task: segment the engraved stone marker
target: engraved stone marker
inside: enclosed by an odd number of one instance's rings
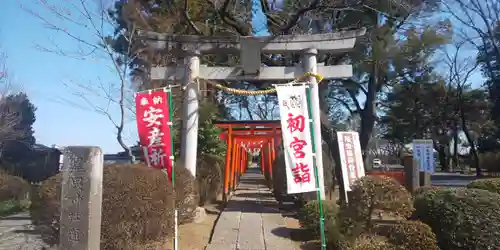
[[[61,206],[60,229],[60,243],[59,250],[98,250],[100,245],[101,219],[102,193],[103,163],[103,154],[101,149],[97,147],[70,146],[64,149],[63,168],[63,178],[61,186]]]
[[[414,193],[420,186],[419,179],[420,174],[419,173],[419,168],[418,161],[413,159],[413,155],[405,155],[403,159],[404,170],[405,174],[405,181],[406,187],[410,193]]]

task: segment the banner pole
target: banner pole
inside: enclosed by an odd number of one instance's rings
[[[177,199],[176,195],[175,182],[175,160],[173,132],[173,120],[172,107],[173,103],[172,94],[172,89],[170,85],[169,85],[167,89],[166,89],[168,97],[169,111],[169,116],[170,136],[171,150],[171,154],[169,157],[171,161],[171,177],[172,181],[173,191],[175,195],[174,204],[174,250],[178,250],[178,213],[176,201]]]
[[[314,124],[313,120],[310,115],[310,129],[311,135],[312,151],[314,155],[314,170],[317,192],[316,190],[319,207],[320,221],[321,249],[326,250],[326,245],[325,224],[323,206],[323,202],[321,198],[319,175],[320,174],[318,170],[317,163],[317,156],[318,152],[316,152],[316,147],[314,133]],[[307,86],[306,91],[308,113],[311,115],[312,114],[311,95],[311,90],[310,86]],[[319,154],[323,154],[320,151]],[[317,143],[322,143],[321,141]]]

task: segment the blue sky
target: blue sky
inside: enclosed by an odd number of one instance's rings
[[[21,8],[17,0],[2,1],[2,8],[0,8],[0,51],[4,52],[7,56],[6,62],[10,79],[16,88],[27,92],[31,100],[38,108],[36,115],[37,119],[34,128],[37,142],[47,145],[57,144],[62,146],[69,145],[88,145],[99,146],[107,153],[122,151],[115,139],[116,135],[114,127],[107,117],[92,111],[91,106],[74,94],[80,88],[74,87],[75,83],[102,82],[106,84],[113,82],[118,83],[118,79],[106,66],[106,62],[92,61],[82,61],[41,51],[34,46],[39,43],[45,47],[50,47],[54,44],[69,50],[79,49],[75,46],[76,42],[65,35],[50,31],[43,27],[38,19]],[[124,135],[128,143],[133,144],[136,136],[135,123],[129,122]],[[89,100],[97,106],[107,107],[106,99],[89,96]],[[22,0],[25,8],[39,8],[37,1],[27,0]],[[55,19],[54,24],[59,25],[65,25]],[[116,108],[111,107],[110,113],[115,113]],[[62,81],[70,82],[68,88]],[[69,104],[72,102],[79,106]],[[55,3],[60,1],[51,1]]]
[[[110,83],[118,84],[119,80],[115,73],[108,67],[109,61],[103,60],[79,60],[40,50],[39,46],[52,49],[57,47],[71,52],[76,51],[80,48],[75,40],[60,32],[52,31],[43,26],[42,21],[24,9],[33,10],[51,23],[58,27],[62,27],[92,42],[98,41],[88,30],[82,29],[56,18],[36,0],[10,0],[4,2],[0,11],[0,51],[8,55],[6,63],[8,67],[10,79],[17,89],[27,92],[31,100],[38,108],[36,114],[37,120],[34,126],[37,142],[50,146],[54,144],[62,146],[69,145],[92,145],[99,146],[107,153],[122,151],[116,140],[116,133],[113,125],[106,116],[94,112],[93,107],[74,93],[83,91],[77,84],[91,84],[95,86],[102,82],[106,87]],[[136,125],[134,121],[127,123],[123,135],[128,145],[135,144],[137,136]],[[95,95],[85,95],[93,105],[101,108],[109,106],[106,98],[100,98]],[[265,22],[253,20],[256,36],[269,35]],[[59,8],[64,13],[72,12],[72,17],[81,22],[86,21],[73,9]],[[55,6],[69,7],[67,1],[59,0],[47,1]],[[260,9],[260,1],[255,1],[258,5],[253,7],[252,14],[264,17]],[[108,113],[116,116],[112,117],[117,121],[118,106],[111,105]],[[102,95],[98,90],[97,94]]]
[[[31,100],[38,108],[36,115],[35,134],[38,142],[47,145],[89,145],[100,146],[107,153],[113,153],[122,150],[116,141],[116,135],[114,127],[107,117],[92,111],[92,107],[73,93],[82,90],[75,85],[91,83],[95,86],[101,82],[106,86],[111,83],[118,84],[119,80],[115,73],[108,68],[109,61],[101,60],[78,60],[42,51],[34,46],[38,44],[48,48],[54,48],[54,44],[69,51],[75,51],[79,49],[78,44],[66,35],[48,30],[42,25],[41,21],[21,8],[19,2],[23,3],[25,8],[36,9],[39,14],[45,17],[54,17],[40,8],[39,0],[8,0],[3,2],[0,11],[0,51],[7,54],[6,62],[10,79],[17,89],[27,92]],[[50,19],[51,23],[75,32],[93,42],[98,41],[87,31],[77,29],[60,20]],[[136,125],[133,120],[126,124],[124,135],[127,145],[136,144]],[[88,99],[93,105],[103,108],[108,106],[107,100],[91,94]],[[264,24],[253,21],[256,35],[265,35],[267,31]],[[53,0],[48,2],[61,6],[67,6],[67,1],[61,0]],[[479,74],[473,77],[472,81],[478,83],[483,82]],[[112,114],[117,114],[117,107],[112,105],[108,111]],[[252,12],[258,16],[255,12],[258,6],[254,6]],[[69,83],[67,87],[63,82]]]

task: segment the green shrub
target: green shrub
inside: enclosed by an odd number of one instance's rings
[[[372,219],[375,215],[381,215],[388,216],[400,219],[407,218],[412,214],[413,210],[412,198],[408,191],[393,178],[382,176],[366,176],[357,180],[351,187],[351,191],[348,198],[348,204],[342,208],[341,214],[345,221],[351,226],[355,224],[362,223],[365,228],[369,229],[373,226]]]
[[[274,192],[278,200],[282,196],[287,194],[287,187],[285,159],[284,156],[283,151],[279,151],[281,152],[277,152],[276,157],[273,163],[272,175],[273,175],[272,183]],[[334,174],[333,176],[335,166],[333,161],[327,152],[324,147],[323,154],[323,171],[325,191],[330,192],[334,190],[335,183],[334,182]],[[302,195],[296,195],[301,198],[302,198]]]
[[[178,210],[178,218],[180,224],[191,222],[194,217],[196,209],[199,203],[199,198],[198,191],[197,182],[194,177],[189,170],[179,165],[176,165],[175,170],[175,181],[176,201],[175,205]]]
[[[6,216],[18,213],[22,211],[27,211],[25,210],[29,209],[31,202],[27,199],[23,199],[25,200],[14,200],[0,201],[0,216]]]
[[[223,180],[224,160],[218,158],[214,156],[208,156],[204,155],[199,158],[197,166],[197,178],[199,198],[200,199],[199,204],[203,205],[207,203],[214,202],[216,201],[218,196],[222,193],[223,184]]]
[[[31,188],[29,183],[23,179],[19,177],[11,175],[5,172],[0,170],[0,201],[17,200],[22,200],[26,198],[29,193]]]
[[[369,235],[362,235],[353,242],[355,243],[351,245],[353,246],[348,247],[348,250],[394,250],[398,249],[395,246],[388,242],[388,240],[384,237]]]
[[[472,188],[485,190],[496,193],[500,194],[500,178],[496,178],[494,179],[488,179],[476,180],[472,182],[467,185],[467,188]]]
[[[495,193],[477,189],[445,189],[429,191],[417,196],[415,200],[415,212],[413,217],[430,226],[436,235],[439,247],[443,250],[495,249],[499,249],[500,243],[500,195]]]
[[[300,209],[298,213],[298,217],[301,227],[315,233],[315,235],[320,235],[320,222],[319,217],[320,219],[319,206],[319,201],[314,200],[308,202]],[[333,201],[323,200],[323,213],[325,221],[325,224],[330,222],[336,218],[338,210],[338,205]]]
[[[397,246],[398,250],[439,250],[437,244],[436,237],[431,228],[427,225],[421,222],[417,221],[400,221],[392,226],[391,226],[387,236],[391,244]]]
[[[339,212],[335,218],[327,221],[325,221],[326,225],[326,236],[328,249],[342,250],[349,249],[353,246],[357,239],[361,237],[364,233],[361,227],[346,227],[345,219]]]
[[[173,211],[175,195],[172,186],[164,172],[150,168],[142,164],[128,166],[120,165],[108,165],[104,168],[103,183],[101,239],[101,249],[111,250],[158,249],[164,249],[163,242],[173,234]],[[59,233],[61,186],[62,173],[45,180],[33,196],[31,211],[32,220],[42,234],[43,239],[49,244],[53,245],[58,243]]]
[[[425,186],[417,188],[414,192],[414,196],[416,196],[422,194],[426,192],[435,190],[439,190],[439,187],[437,186]]]

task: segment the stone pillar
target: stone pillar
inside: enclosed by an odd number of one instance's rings
[[[419,175],[419,168],[418,161],[413,159],[413,155],[405,155],[403,159],[404,170],[405,176],[405,186],[408,190],[410,193],[414,193],[419,187],[420,186]]]
[[[430,187],[432,185],[431,180],[431,175],[430,173],[421,171],[420,174],[420,186],[425,187]]]
[[[60,229],[60,243],[59,250],[98,250],[100,246],[102,198],[103,160],[103,154],[100,148],[95,147],[71,146],[64,149],[63,170],[63,177],[61,187],[61,206]]]
[[[316,166],[318,169],[319,181],[320,197],[323,201],[325,198],[324,178],[323,171],[323,159],[322,140],[321,131],[320,108],[319,95],[318,84],[315,77],[311,76],[308,80],[311,84],[311,100],[312,117],[314,124],[314,131],[313,138],[315,142],[316,154],[315,153]],[[317,73],[317,58],[316,58],[318,51],[315,49],[308,49],[303,52],[303,59],[302,61],[305,72]]]
[[[196,176],[197,152],[197,148],[199,109],[199,86],[197,80],[199,73],[200,62],[197,51],[192,53],[185,58],[185,73],[183,83],[184,98],[183,100],[182,123],[181,146],[180,158],[181,166],[187,168],[195,178]]]

